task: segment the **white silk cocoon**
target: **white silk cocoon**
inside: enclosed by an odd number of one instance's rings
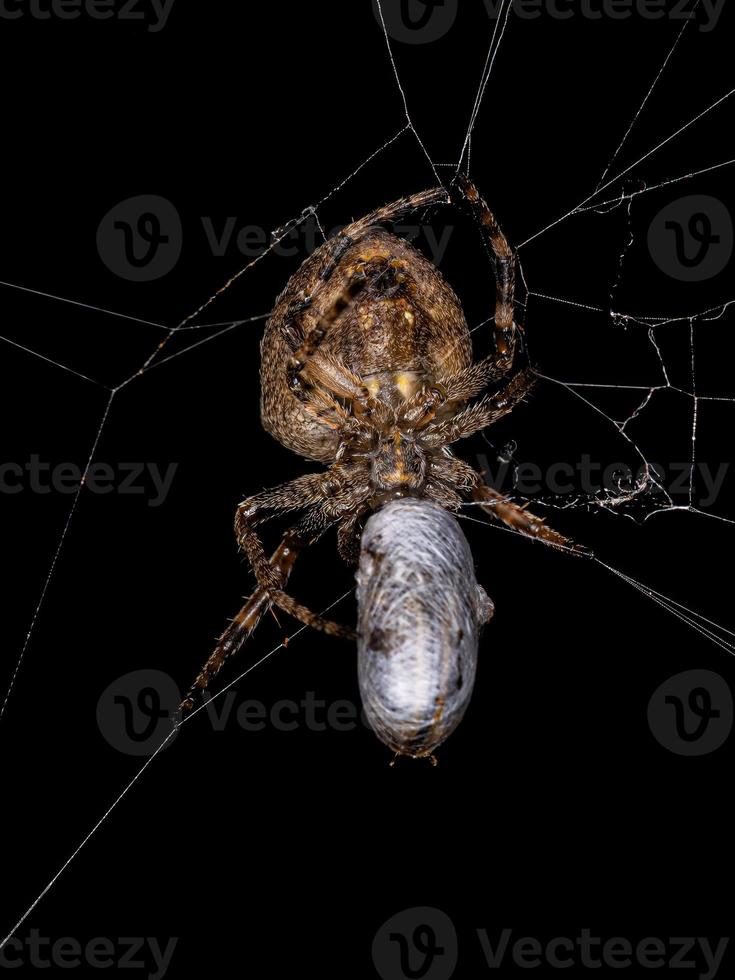
[[[396,753],[417,757],[429,755],[458,725],[470,700],[475,677],[480,626],[491,618],[493,606],[482,588],[477,584],[471,551],[455,517],[443,508],[426,500],[406,498],[388,503],[368,520],[362,538],[358,575],[358,668],[360,692],[367,720],[380,739]]]

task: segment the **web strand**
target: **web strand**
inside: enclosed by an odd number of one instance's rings
[[[324,195],[317,204],[304,209],[299,217],[274,234],[269,248],[246,265],[205,301],[191,314],[174,327],[166,328],[166,335],[136,371],[112,389],[95,381],[111,393],[98,426],[93,444],[78,488],[73,498],[35,609],[15,666],[0,711],[0,722],[4,716],[28,649],[76,512],[80,495],[107,422],[113,401],[118,392],[154,366],[179,356],[189,350],[216,338],[211,336],[156,362],[157,357],[177,332],[190,325],[193,320],[209,307],[249,270],[275,247],[292,229],[301,223],[340,190],[366,166],[381,153],[399,139],[409,129],[405,125],[368,156],[349,174]],[[79,376],[88,381],[94,381],[71,368],[27,348],[21,349],[68,372]],[[76,301],[59,298],[63,302],[101,312],[108,312]],[[229,323],[217,336],[227,332],[247,321],[236,321]],[[43,293],[23,287],[13,287],[49,298],[57,298],[48,293]],[[136,319],[120,314],[124,319]],[[17,347],[22,346],[7,341]],[[252,317],[256,320],[262,317]]]
[[[115,396],[115,392],[111,392],[98,426],[80,483],[75,493],[65,521],[35,608],[0,710],[0,721],[5,713],[19,674],[35,627],[42,609],[71,525],[78,503],[79,499],[92,463]]]
[[[196,715],[208,708],[211,703],[219,698],[274,655],[292,644],[294,640],[308,628],[302,625],[291,635],[247,668],[233,680],[182,719],[166,736],[107,809],[34,900],[0,944],[0,952],[14,936],[27,919],[34,911],[75,859],[96,834],[121,802],[128,794],[158,756],[185,724],[189,723]],[[350,589],[323,610],[323,614],[330,611],[354,591]]]
[[[512,0],[505,0],[506,5],[504,15],[502,8],[496,20],[480,82],[455,172],[455,177],[459,175],[466,153],[467,155],[467,172],[470,168],[470,149],[471,137],[492,72],[496,58],[506,30],[512,6]]]
[[[667,506],[650,511],[646,518],[668,511],[681,511],[704,516],[731,525],[734,520],[696,508],[693,498],[693,467],[697,460],[696,445],[700,419],[697,411],[702,401],[733,402],[733,397],[699,393],[696,375],[695,322],[723,321],[734,299],[692,315],[663,316],[616,314],[608,308],[531,290],[527,297],[574,307],[585,313],[605,314],[625,324],[647,327],[649,340],[657,356],[661,375],[651,386],[598,384],[590,381],[570,382],[537,371],[540,379],[563,388],[588,409],[607,421],[649,467],[646,457],[627,430],[654,403],[657,393],[668,388],[692,399],[691,436],[691,470],[688,506],[674,506],[669,496]],[[3,337],[10,344],[77,377],[103,387],[110,393],[88,456],[83,477],[65,521],[0,712],[2,718],[14,687],[63,549],[89,468],[93,462],[116,393],[141,375],[238,328],[264,318],[264,314],[240,320],[206,324],[194,322],[286,236],[311,215],[319,222],[318,209],[384,150],[410,131],[424,154],[438,183],[438,168],[455,168],[455,164],[434,164],[413,123],[384,20],[381,0],[377,0],[384,39],[407,123],[322,198],[274,233],[268,250],[241,269],[174,328],[6,282],[2,285],[57,301],[154,327],[166,334],[138,369],[112,389],[64,364]],[[732,165],[735,160],[725,161],[609,200],[592,204],[602,193],[728,99],[735,90],[729,92],[614,177],[606,179],[683,38],[685,23],[605,170],[594,192],[570,211],[523,242],[524,247],[575,214],[596,211],[629,203],[639,195]],[[0,945],[0,950],[15,934],[154,761],[176,732],[197,714],[285,646],[281,642],[184,719],[153,753],[53,876]],[[598,558],[594,561],[725,651],[735,653],[734,633],[681,603],[641,583]],[[687,320],[690,324],[691,368],[691,392],[672,385],[655,331]],[[469,170],[472,136],[509,18],[511,4],[508,0],[504,18],[497,18],[456,170],[460,169],[466,157]],[[592,390],[600,388],[631,390],[642,393],[630,415],[615,419],[592,401]],[[171,354],[162,354],[170,340],[180,332],[211,328],[217,331]],[[601,499],[573,501],[568,507],[598,505],[615,514],[620,501],[629,502],[628,494]],[[510,533],[517,533],[462,513],[460,518]],[[351,593],[350,589],[323,612],[327,612]],[[305,631],[303,626],[292,633],[289,642]],[[658,486],[654,475],[647,471],[651,483]],[[474,329],[493,322],[491,317]]]
[[[413,135],[426,158],[432,171],[437,184],[443,186],[442,182],[435,165],[410,116],[408,103],[405,91],[400,78],[384,16],[382,4],[383,0],[376,0],[378,10],[385,43],[392,70],[402,103],[404,115],[407,121],[407,127]]]
[[[577,212],[605,190],[610,187],[633,170],[641,163],[648,159],[665,146],[721,105],[735,93],[735,88],[733,88],[646,153],[606,182],[602,184],[576,206],[522,242],[516,249],[519,250],[536,240]]]
[[[590,560],[598,566],[607,570],[686,624],[692,629],[731,655],[735,656],[735,644],[728,637],[735,639],[735,632],[698,612],[644,584],[597,557],[593,555]],[[462,520],[483,526],[487,529],[510,534],[538,547],[546,547],[541,543],[518,531],[461,513],[457,516]]]
[[[651,97],[681,41],[691,20],[695,18],[702,1],[698,0],[696,6],[689,18],[685,19],[683,25],[677,35],[672,46],[626,131],[622,139],[609,161],[597,185],[596,191],[604,183],[612,167],[622,150]]]

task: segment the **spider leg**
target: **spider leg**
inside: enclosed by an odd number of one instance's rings
[[[304,401],[305,389],[319,386],[336,396],[361,406],[376,407],[363,381],[336,358],[319,350],[321,343],[337,321],[363,291],[391,272],[390,266],[365,267],[353,277],[305,337],[300,324],[300,317],[313,300],[313,296],[302,302],[284,328],[284,334],[293,351],[287,370],[291,390]],[[328,243],[331,251],[329,259],[321,274],[322,283],[329,279],[344,253],[375,227],[385,223],[393,222],[416,211],[439,204],[450,204],[449,196],[443,188],[433,188],[384,205],[345,228]]]
[[[355,276],[345,287],[321,317],[298,348],[294,352],[287,366],[287,373],[290,389],[295,393],[305,383],[312,387],[319,385],[328,389],[331,393],[350,400],[359,400],[366,402],[370,396],[361,379],[335,358],[322,357],[316,362],[319,347],[327,334],[345,311],[351,307],[357,297],[365,288],[368,282],[365,277]]]
[[[256,628],[265,612],[273,605],[268,590],[258,586],[242,608],[219,638],[215,649],[198,674],[181,705],[180,710],[189,710],[193,707],[195,696],[206,690],[227,659],[237,653]],[[269,561],[283,587],[287,582],[296,559],[306,545],[313,543],[318,534],[313,534],[309,537],[304,536],[300,525],[296,525],[286,532],[280,544]]]
[[[535,382],[534,376],[530,370],[524,370],[514,375],[501,391],[494,395],[487,395],[479,401],[465,407],[454,416],[427,426],[421,437],[422,444],[434,448],[453,443],[497,421],[512,411],[529,393]]]
[[[593,555],[591,550],[556,531],[527,509],[514,503],[503,494],[484,484],[475,487],[472,492],[473,499],[479,502],[482,510],[490,516],[524,535],[538,540],[552,547],[578,556],[589,557]]]
[[[273,516],[272,512],[293,510],[312,505],[327,505],[327,499],[338,492],[341,485],[339,468],[334,467],[325,473],[307,475],[247,499],[238,508],[235,521],[235,531],[238,542],[250,562],[259,587],[265,591],[272,604],[293,616],[304,624],[332,635],[347,638],[354,638],[354,631],[332,621],[323,618],[298,602],[284,592],[278,570],[267,558],[256,527]],[[333,523],[325,509],[321,508],[324,520]]]
[[[451,205],[450,194],[442,187],[435,187],[396,200],[381,206],[347,226],[326,243],[329,250],[329,257],[320,275],[322,282],[329,279],[346,251],[374,228],[381,225],[393,223],[418,211],[429,209],[438,205]],[[302,309],[309,306],[314,297],[310,296],[301,304]]]
[[[401,218],[406,217],[418,211],[440,205],[449,205],[451,200],[447,190],[442,187],[435,187],[397,200],[382,206],[345,228],[338,237],[347,237],[351,243],[377,225],[394,222]]]
[[[590,549],[571,540],[547,525],[544,520],[536,516],[525,507],[512,502],[508,497],[487,485],[482,475],[462,460],[450,453],[446,456],[439,457],[432,463],[432,484],[439,484],[438,495],[452,488],[468,492],[486,514],[495,520],[524,535],[540,541],[549,546],[579,556],[590,557],[594,554]]]
[[[360,553],[360,540],[364,522],[366,507],[358,505],[349,516],[340,524],[338,532],[338,552],[347,565],[358,565]]]
[[[289,388],[307,412],[331,428],[341,431],[344,436],[366,434],[365,420],[369,419],[374,426],[389,422],[390,413],[386,406],[372,396],[358,376],[353,373],[337,358],[327,352],[318,350],[304,356],[301,368],[296,366],[296,354],[289,364]]]
[[[473,183],[465,176],[460,176],[452,188],[452,198],[455,203],[467,205],[487,246],[495,274],[496,288],[495,323],[494,331],[495,341],[495,353],[485,360],[489,372],[497,372],[494,377],[507,373],[513,362],[517,336],[514,320],[515,256],[495,217]]]
[[[299,386],[299,389],[294,391],[305,411],[330,428],[347,433],[365,428],[330,392],[318,386],[306,388]]]
[[[330,352],[320,349],[320,345],[334,325],[354,303],[358,296],[392,274],[394,270],[388,263],[363,264],[311,330],[301,345],[294,351],[287,365],[287,377],[290,390],[301,402],[309,412],[333,428],[339,428],[345,433],[364,430],[364,420],[370,419],[372,425],[386,424],[392,416],[389,408],[372,396],[360,377],[348,369],[344,363]],[[337,397],[347,403],[348,409],[336,402]]]
[[[416,427],[421,427],[429,422],[440,408],[448,402],[463,401],[480,393],[490,382],[499,380],[509,372],[513,364],[518,332],[514,319],[515,269],[515,256],[493,214],[473,183],[465,177],[459,177],[452,188],[452,203],[468,207],[486,243],[495,275],[496,293],[494,324],[494,351],[488,356],[453,375],[439,378],[436,384],[426,392],[419,392],[405,407],[405,416]]]
[[[206,690],[227,659],[237,653],[243,644],[253,633],[266,611],[275,605],[307,625],[334,635],[353,638],[353,631],[323,618],[299,603],[283,591],[298,556],[305,547],[314,543],[337,518],[329,515],[322,506],[313,506],[303,520],[288,530],[270,560],[266,560],[260,540],[252,527],[246,528],[254,515],[268,509],[293,509],[314,503],[314,498],[333,476],[328,472],[300,478],[245,501],[237,508],[236,527],[239,542],[246,552],[258,580],[256,589],[219,638],[215,649],[196,678],[180,707],[181,712],[193,708],[195,696]],[[268,517],[260,515],[255,523],[262,523]]]

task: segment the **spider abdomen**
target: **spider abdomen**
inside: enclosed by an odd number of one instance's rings
[[[306,410],[290,388],[287,368],[294,349],[288,332],[297,328],[307,340],[322,317],[357,278],[367,277],[369,284],[344,308],[325,337],[320,349],[338,360],[367,383],[368,390],[392,404],[407,398],[427,380],[458,371],[472,363],[471,336],[458,298],[436,267],[408,242],[365,218],[319,248],[303,263],[277,301],[263,336],[261,374],[261,412],[264,428],[288,448],[304,456],[333,463],[340,439],[335,430]]]
[[[389,503],[369,519],[362,537],[358,581],[358,668],[360,692],[367,720],[380,739],[394,752],[414,757],[428,756],[458,726],[470,700],[475,677],[479,629],[492,616],[492,603],[476,581],[471,551],[454,515],[427,500],[407,498]]]

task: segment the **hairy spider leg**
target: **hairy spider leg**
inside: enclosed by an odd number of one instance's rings
[[[436,459],[432,466],[434,479],[442,485],[441,492],[457,487],[471,496],[488,516],[517,532],[555,548],[575,555],[591,557],[593,553],[584,546],[577,543],[551,528],[545,521],[528,510],[526,506],[516,504],[503,494],[487,485],[483,476],[447,449],[444,454]]]
[[[322,283],[328,281],[348,248],[376,226],[434,205],[463,204],[468,206],[484,238],[497,280],[493,354],[446,378],[407,401],[400,420],[410,428],[424,429],[421,440],[443,452],[432,461],[432,476],[425,489],[427,496],[454,510],[462,504],[457,489],[471,493],[486,514],[517,531],[553,547],[579,555],[592,553],[547,526],[544,521],[485,484],[482,476],[452,454],[447,446],[508,414],[527,394],[534,382],[531,371],[518,372],[500,391],[460,410],[454,417],[436,418],[438,406],[465,401],[482,392],[489,382],[506,376],[513,364],[518,331],[514,321],[515,257],[493,214],[469,178],[461,177],[452,185],[451,196],[442,188],[434,188],[385,205],[351,225],[333,240],[330,260],[321,276]],[[325,473],[308,475],[247,499],[237,508],[236,536],[255,573],[258,587],[219,640],[215,650],[196,679],[181,708],[191,708],[193,692],[204,690],[227,658],[237,652],[256,627],[265,611],[275,605],[307,625],[334,635],[353,638],[354,632],[311,611],[283,591],[298,553],[334,523],[340,523],[339,550],[345,559],[354,560],[359,525],[370,493],[350,487],[348,469],[337,462]],[[331,354],[319,348],[323,340],[361,292],[377,282],[389,269],[376,267],[369,272],[361,269],[305,338],[300,319],[314,297],[307,297],[282,328],[293,354],[287,369],[291,391],[309,411],[333,428],[348,431],[362,425],[357,407],[367,414],[380,409],[358,376]],[[255,527],[275,516],[267,511],[284,511],[310,507],[304,521],[289,530],[269,561]]]
[[[513,364],[517,339],[517,329],[514,318],[515,272],[515,256],[495,217],[473,183],[461,175],[452,186],[451,197],[453,205],[468,208],[483,238],[492,264],[496,286],[494,325],[494,349],[491,354],[453,375],[440,379],[429,393],[418,393],[405,407],[404,416],[411,421],[412,427],[421,428],[432,420],[440,407],[450,402],[463,401],[480,393],[490,382],[498,380],[508,374]]]
[[[585,546],[577,543],[551,528],[545,521],[532,513],[524,506],[520,506],[498,491],[488,486],[484,484],[475,487],[472,492],[473,499],[479,502],[482,510],[491,517],[518,532],[557,549],[579,556],[593,557],[592,551]]]
[[[354,631],[317,614],[288,595],[284,590],[296,559],[304,548],[314,543],[337,519],[323,507],[340,488],[339,474],[333,469],[324,473],[305,476],[247,499],[240,504],[236,513],[235,528],[238,543],[245,553],[256,577],[257,587],[235,618],[219,638],[215,649],[195,680],[181,706],[181,710],[191,710],[196,694],[202,695],[227,659],[237,653],[243,644],[252,634],[266,611],[275,605],[306,625],[338,637],[354,639]],[[271,558],[267,558],[255,527],[276,515],[263,512],[304,508],[312,507],[302,521],[288,530]]]
[[[321,343],[334,325],[362,292],[383,277],[389,269],[381,267],[355,276],[305,338],[299,320],[304,311],[313,301],[313,295],[295,311],[295,317],[285,325],[284,335],[292,347],[293,354],[287,368],[290,390],[312,414],[333,428],[339,428],[345,419],[345,409],[335,398],[342,399],[359,414],[370,414],[379,409],[378,403],[370,394],[361,379],[336,358],[321,351]],[[322,285],[328,281],[346,251],[377,226],[395,221],[418,211],[440,204],[450,205],[448,193],[442,188],[433,188],[384,205],[350,225],[332,240],[330,261],[322,274]],[[321,388],[321,395],[314,395],[317,388]]]
[[[422,435],[422,444],[431,447],[438,447],[451,444],[493,424],[512,412],[526,397],[534,386],[536,379],[530,368],[516,373],[501,390],[493,395],[486,395],[478,401],[464,407],[458,413],[440,421],[434,422],[425,429]]]
[[[337,465],[322,473],[307,475],[248,498],[238,506],[235,521],[235,532],[239,544],[249,560],[259,586],[266,591],[273,604],[305,624],[329,634],[350,639],[354,638],[354,632],[346,627],[321,617],[285,593],[277,569],[272,566],[265,553],[256,527],[275,515],[266,513],[300,509],[313,505],[312,518],[323,531],[337,519],[331,516],[324,506],[330,498],[337,496],[341,488],[340,472],[341,468]]]
[[[305,545],[312,543],[337,518],[329,518],[317,505],[329,498],[334,488],[334,470],[301,478],[243,501],[236,514],[236,533],[239,544],[245,552],[256,576],[258,587],[219,639],[215,650],[196,679],[181,707],[191,708],[194,692],[205,690],[226,659],[236,653],[258,625],[265,611],[276,605],[305,624],[334,635],[353,638],[352,631],[313,612],[283,591],[297,556]],[[317,361],[318,347],[328,330],[358,293],[369,283],[366,279],[354,282],[354,294],[339,299],[320,321],[314,336],[304,343],[297,316],[286,328],[286,335],[295,353],[289,368],[292,390],[310,412],[332,427],[342,429],[357,423],[337,397],[350,403],[359,398],[366,406],[373,400],[359,378],[335,358],[322,354]],[[349,226],[335,239],[329,264],[323,275],[323,281],[329,278],[345,251],[373,227],[430,206],[450,203],[446,190],[435,188],[402,199],[380,208]],[[295,509],[310,505],[321,514],[321,526],[304,536],[304,522],[288,531],[269,561],[254,527],[267,519],[262,511]],[[358,505],[357,511],[341,530],[340,549],[345,557],[353,552],[359,514],[365,509]],[[305,390],[296,383],[296,377],[307,383]],[[306,300],[299,311],[309,308]]]
[[[227,659],[236,654],[255,630],[262,617],[273,605],[267,589],[258,586],[219,638],[215,649],[200,671],[180,706],[180,710],[190,710],[194,705],[194,698],[206,690]],[[298,555],[309,542],[299,532],[299,524],[287,531],[278,547],[271,557],[270,563],[282,586],[286,584]]]
[[[452,187],[454,200],[467,205],[486,244],[495,275],[496,289],[495,322],[494,326],[495,352],[486,359],[489,368],[496,372],[492,377],[499,377],[507,373],[512,365],[516,346],[517,334],[514,320],[515,270],[515,256],[494,215],[472,181],[461,175]]]

